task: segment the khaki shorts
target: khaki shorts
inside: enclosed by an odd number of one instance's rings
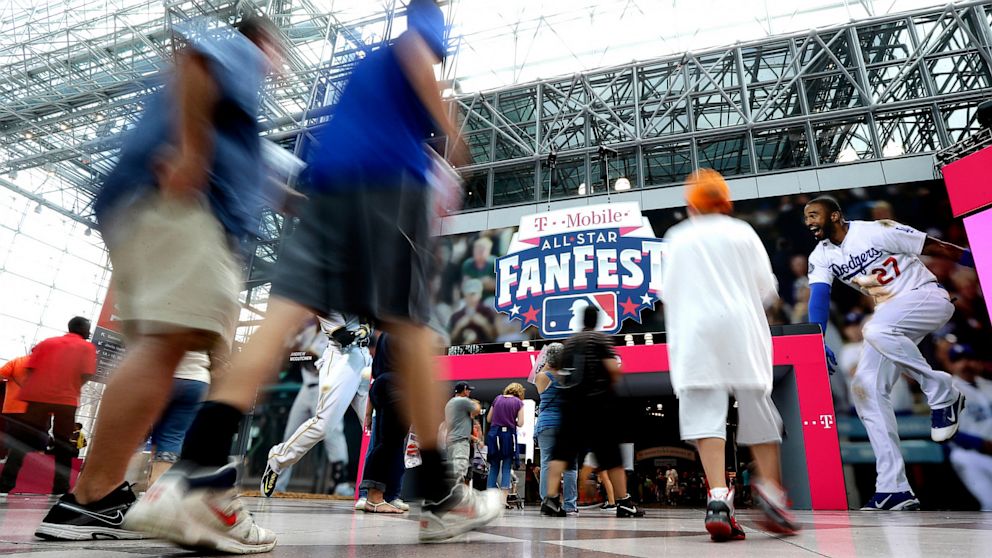
[[[191,330],[217,334],[224,345],[230,346],[239,314],[238,298],[242,286],[241,271],[222,225],[204,204],[180,202],[161,198],[156,192],[113,217],[104,234],[113,267],[113,284],[117,317],[125,323],[125,335],[170,333]]]

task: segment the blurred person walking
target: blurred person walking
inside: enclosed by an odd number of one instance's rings
[[[556,378],[557,373],[561,370],[564,347],[563,343],[553,343],[548,346],[545,365],[535,379],[535,384],[540,395],[540,402],[535,430],[541,455],[540,461],[539,491],[541,500],[547,497],[547,486],[550,481],[556,484],[564,482],[563,495],[564,493],[563,507],[566,513],[578,513],[578,503],[577,471],[574,463],[564,471],[562,478],[550,479],[548,475],[553,452],[561,426],[561,412],[563,400]]]
[[[239,313],[241,267],[235,246],[257,231],[263,175],[258,123],[259,95],[266,73],[281,64],[279,32],[267,19],[247,16],[235,29],[223,26],[187,34],[187,47],[177,53],[174,73],[161,90],[149,99],[144,115],[128,137],[116,166],[105,180],[93,206],[114,267],[114,288],[129,350],[105,389],[87,461],[74,492],[57,501],[36,531],[36,536],[55,539],[138,538],[152,534],[191,547],[238,553],[269,551],[275,544],[275,534],[258,526],[235,495],[236,468],[224,466],[245,407],[218,412],[223,388],[200,409],[186,437],[181,458],[190,468],[174,467],[142,499],[159,506],[152,516],[131,519],[135,498],[124,478],[129,459],[169,401],[175,370],[188,351],[209,351],[215,365],[227,360]],[[182,477],[175,498],[164,499],[160,484],[174,473]],[[226,377],[220,386],[235,382],[256,389],[253,377]]]
[[[69,492],[71,471],[75,449],[71,439],[82,385],[96,372],[96,348],[88,341],[91,331],[90,320],[77,316],[68,321],[67,335],[45,339],[35,346],[26,365],[26,371],[17,397],[28,405],[21,419],[19,439],[12,444],[7,460],[0,475],[0,496],[9,493],[14,487],[28,451],[44,451],[50,427],[53,433],[55,464],[54,482],[51,493],[60,495]]]
[[[562,392],[561,425],[554,445],[548,470],[548,478],[557,479],[569,468],[574,468],[577,456],[584,449],[589,449],[595,454],[598,468],[606,471],[617,494],[625,494],[616,503],[616,517],[642,517],[645,513],[636,506],[627,490],[627,482],[621,449],[623,430],[618,400],[614,387],[620,377],[620,364],[611,342],[605,334],[595,331],[599,320],[599,311],[594,305],[585,306],[582,315],[583,330],[574,334],[565,341],[561,367],[556,379]],[[562,517],[567,515],[559,496],[559,487],[554,483],[548,483],[541,509],[543,515]]]
[[[486,438],[487,456],[490,466],[487,488],[499,488],[504,503],[511,487],[514,463],[518,460],[516,432],[524,423],[524,411],[523,400],[526,392],[521,384],[514,382],[509,384],[493,402],[486,417],[489,427]]]
[[[425,502],[421,510],[419,538],[425,542],[447,539],[485,524],[502,512],[496,495],[477,494],[452,481],[438,448],[438,429],[443,417],[443,393],[437,389],[434,359],[435,337],[427,325],[430,316],[429,281],[433,265],[431,230],[434,191],[426,176],[431,159],[425,150],[427,137],[438,131],[447,137],[456,163],[462,162],[465,149],[443,106],[433,68],[446,55],[444,17],[433,0],[413,0],[407,4],[407,29],[392,43],[369,53],[357,64],[335,107],[334,118],[317,134],[317,144],[308,156],[307,201],[294,234],[285,241],[275,272],[265,320],[230,365],[231,371],[220,375],[188,436],[182,459],[205,469],[182,474],[174,468],[149,492],[157,497],[140,501],[127,520],[162,537],[182,543],[199,530],[186,511],[189,503],[206,502],[210,495],[195,495],[198,477],[235,477],[235,469],[224,466],[241,417],[254,403],[259,385],[272,378],[283,358],[288,336],[294,336],[308,317],[335,311],[369,317],[391,336],[405,407],[419,438],[422,464],[415,491]],[[264,545],[253,537],[237,550],[255,551]]]
[[[764,309],[777,298],[777,282],[763,244],[749,224],[730,216],[732,209],[729,187],[717,172],[703,168],[689,177],[685,194],[690,218],[669,229],[665,236],[667,246],[663,266],[663,299],[668,337],[672,385],[679,400],[680,438],[697,446],[709,486],[705,526],[713,541],[742,540],[746,535],[734,517],[734,491],[726,482],[726,430],[729,396],[736,398],[739,417],[737,443],[749,446],[756,463],[759,478],[754,485],[764,516],[763,526],[776,533],[791,534],[800,529],[788,509],[787,498],[781,485],[780,460],[782,421],[772,401],[772,341]]]
[[[949,355],[955,386],[968,400],[961,414],[959,434],[951,441],[950,461],[962,482],[972,495],[979,501],[982,511],[992,511],[992,380],[981,377],[985,366],[970,346],[957,344],[950,348]]]

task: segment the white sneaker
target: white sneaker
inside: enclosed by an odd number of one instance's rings
[[[402,510],[407,513],[410,509],[410,506],[401,499],[397,498],[389,503],[394,507]]]
[[[173,542],[185,548],[214,550],[232,554],[248,554],[269,552],[274,548],[276,541],[275,534],[257,525],[251,515],[243,506],[234,489],[237,473],[234,466],[229,465],[218,469],[205,469],[189,472],[186,467],[175,466],[150,487],[145,497],[137,502],[126,515],[124,523],[127,529],[145,532]]]
[[[436,542],[446,540],[484,525],[499,517],[505,508],[499,489],[490,489],[483,492],[476,491],[460,484],[455,486],[448,498],[456,498],[460,501],[452,507],[443,511],[436,509],[436,504],[425,504],[421,513],[419,538],[420,542]]]
[[[366,502],[367,502],[367,498],[359,498],[356,502],[353,508],[357,511],[364,511]]]

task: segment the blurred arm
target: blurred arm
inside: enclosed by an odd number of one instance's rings
[[[969,267],[975,267],[974,260],[971,250],[970,250],[927,236],[923,246],[922,254],[928,256],[939,257],[953,261]]]
[[[177,139],[177,151],[174,161],[168,162],[160,181],[160,187],[165,191],[181,197],[191,195],[205,188],[213,149],[212,134],[213,130],[212,115],[219,96],[216,83],[209,72],[206,58],[195,53],[188,52],[181,55],[177,64],[176,87],[179,121]]]

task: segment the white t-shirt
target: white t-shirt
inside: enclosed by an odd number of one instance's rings
[[[686,389],[697,388],[717,389],[724,388],[756,389],[770,392],[772,385],[772,365],[771,336],[764,305],[776,298],[777,285],[766,250],[755,232],[746,222],[724,215],[704,215],[689,219],[671,228],[665,235],[666,251],[662,261],[663,297],[672,384],[677,394]]]
[[[960,416],[960,432],[988,440],[992,440],[992,381],[978,377],[975,384],[970,384],[955,376],[953,380],[954,385],[966,398],[965,406]]]
[[[187,352],[179,364],[174,374],[174,378],[204,382],[209,384],[211,379],[210,374],[210,369],[211,361],[208,353],[204,351],[197,351],[195,352]]]
[[[830,284],[837,279],[873,298],[878,305],[902,293],[919,288],[929,283],[936,283],[936,278],[919,259],[926,237],[925,233],[890,220],[874,221],[850,221],[846,237],[840,245],[835,245],[828,239],[819,242],[809,257],[808,275],[811,284],[820,283]]]

